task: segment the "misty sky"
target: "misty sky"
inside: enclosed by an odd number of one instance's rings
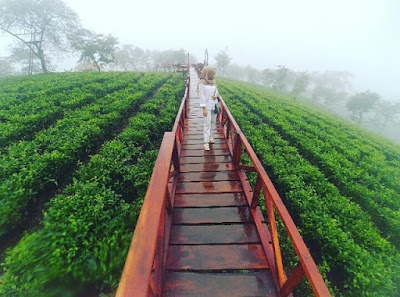
[[[166,1],[158,0],[135,1],[121,0],[106,1],[90,0],[63,0],[79,15],[84,26],[98,33],[116,35],[121,43],[131,43],[146,49],[186,49],[202,61],[204,56],[204,49],[208,48],[211,60],[218,51],[227,47],[233,63],[245,66],[249,64],[261,69],[283,64],[297,71],[347,70],[354,75],[353,83],[356,90],[369,90],[379,92],[385,99],[400,100],[400,0],[337,0],[333,1],[315,0],[252,0],[236,2],[231,0],[205,0],[201,1],[173,0]]]

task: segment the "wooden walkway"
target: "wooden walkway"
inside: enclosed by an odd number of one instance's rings
[[[215,141],[210,151],[203,151],[203,118],[197,93],[198,75],[194,68],[190,68],[190,75],[186,84],[186,90],[171,132],[165,132],[158,156],[136,226],[116,295],[118,297],[162,297],[216,296],[243,297],[268,296],[291,297],[294,290],[306,276],[316,297],[329,297],[330,294],[316,265],[293,221],[261,163],[221,97],[221,107],[220,122],[212,130]],[[299,261],[287,276],[283,264],[275,215],[278,214]],[[249,171],[257,175],[255,185],[249,184],[246,176]],[[259,208],[261,192],[266,212],[265,218]],[[242,165],[241,157],[245,153],[249,159]]]
[[[203,126],[202,111],[199,107],[200,102],[196,92],[198,79],[196,74],[192,68],[188,117],[185,126],[180,162],[180,171],[176,191],[170,238],[167,255],[164,296],[278,296],[276,288],[254,221],[244,194],[244,190],[237,174],[224,137],[223,128],[213,128],[212,132],[216,142],[210,145],[211,151],[203,151]]]

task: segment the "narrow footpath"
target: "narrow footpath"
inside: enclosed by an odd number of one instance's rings
[[[196,71],[191,67],[191,80],[188,118],[186,122],[182,152],[180,162],[181,166],[176,193],[168,252],[163,296],[202,296],[278,296],[275,284],[251,213],[244,194],[243,189],[225,141],[222,128],[213,127],[212,132],[215,140],[215,144],[210,144],[211,151],[203,151],[203,126],[202,111],[199,106],[200,100],[197,94],[198,77]]]

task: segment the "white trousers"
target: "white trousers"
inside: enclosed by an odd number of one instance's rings
[[[210,110],[208,110],[207,115],[208,116],[203,117],[204,121],[204,130],[203,128],[204,134],[204,142],[209,144],[210,138],[212,138],[211,130],[214,126],[215,128],[216,119],[217,115]]]

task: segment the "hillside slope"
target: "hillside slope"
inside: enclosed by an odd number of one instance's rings
[[[171,129],[184,91],[184,81],[181,75],[157,73],[68,73],[43,76],[0,79],[0,240],[6,241],[9,235],[26,230],[26,220],[46,204],[44,218],[13,247],[9,249],[3,262],[4,273],[0,278],[0,296],[73,296],[79,293],[90,296],[116,288],[132,234],[164,131]],[[400,146],[306,106],[248,84],[225,80],[219,80],[219,91],[263,164],[288,208],[320,269],[327,280],[334,296],[400,296]],[[282,232],[281,241],[286,262],[289,266],[296,262]],[[308,296],[306,284],[300,296]]]
[[[1,233],[3,242],[8,239],[7,234],[25,229],[25,219],[37,204],[49,200],[41,223],[23,237],[16,246],[9,249],[3,264],[4,272],[0,279],[0,296],[98,296],[100,290],[107,290],[117,287],[134,227],[154,164],[164,131],[171,129],[183,95],[185,82],[182,76],[163,73],[78,73],[73,74],[58,74],[40,77],[10,79],[1,87],[0,100],[1,112],[0,131],[13,131],[27,127],[23,123],[36,117],[43,120],[29,127],[30,133],[22,133],[3,147],[0,153],[1,163],[0,193]]]
[[[301,232],[314,257],[331,283],[331,289],[337,296],[400,296],[399,264],[400,232],[400,146],[375,136],[354,126],[284,97],[247,84],[222,79],[219,83],[219,90],[273,181]]]

